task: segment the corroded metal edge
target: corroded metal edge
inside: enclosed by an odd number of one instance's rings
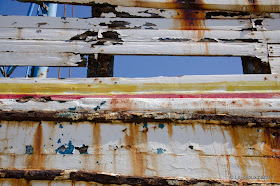
[[[173,122],[185,124],[190,124],[195,121],[205,124],[236,125],[247,125],[251,127],[280,127],[280,117],[249,116],[232,115],[220,114],[198,113],[187,113],[165,112],[113,112],[107,111],[100,113],[67,112],[49,111],[0,111],[0,120],[7,121],[74,121],[79,122],[83,121],[112,123],[113,122],[126,122],[130,123],[145,122]]]
[[[240,181],[228,180],[210,180],[194,179],[190,179],[176,178],[176,179],[160,177],[148,177],[128,176],[108,174],[89,171],[65,170],[41,170],[19,169],[10,170],[8,169],[2,169],[0,172],[0,179],[14,179],[37,180],[67,180],[78,181],[95,182],[103,184],[124,184],[133,185],[137,184],[146,185],[177,185],[202,184],[229,185],[236,185],[243,184],[247,185],[256,183],[260,182],[245,182],[244,180]]]

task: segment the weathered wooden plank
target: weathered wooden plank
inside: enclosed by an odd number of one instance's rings
[[[18,39],[31,40],[70,40],[77,35],[79,35],[82,37],[78,38],[76,36],[76,39],[83,39],[83,34],[90,30],[88,29],[83,30],[79,29],[57,29],[37,28],[0,28],[0,39],[15,39],[20,40]],[[90,34],[87,34],[88,38],[90,38]],[[91,38],[92,39],[93,35]]]
[[[271,69],[272,74],[280,74],[280,58],[278,57],[270,57],[269,60],[269,62]]]
[[[183,56],[181,55],[196,56],[249,56],[261,58],[261,59],[266,61],[267,53],[267,49],[266,45],[259,43],[233,43],[199,42],[121,42],[117,40],[105,43],[93,42],[73,41],[69,42],[61,41],[46,41],[18,40],[1,40],[0,52],[8,52],[27,53],[32,52],[37,53],[47,53],[60,52],[83,54],[90,54],[97,53],[117,55],[176,55]]]
[[[0,52],[0,57],[1,61],[0,62],[1,66],[53,66],[86,66],[86,62],[88,61],[79,54],[67,53],[39,53],[30,51],[30,52],[25,53],[19,52],[21,53],[15,52]]]
[[[81,0],[46,0],[48,2],[63,3],[80,4],[89,5],[102,4],[106,3],[111,5],[135,7],[161,8],[166,8],[173,9],[177,8],[184,9],[195,9],[218,10],[222,10],[243,11],[248,12],[246,11],[255,12],[280,12],[280,0],[260,0],[256,1],[238,0],[240,1],[230,0],[226,1],[212,0],[203,1],[197,0],[187,2],[185,1],[163,0]],[[24,2],[47,2],[42,0],[18,0]]]
[[[30,16],[0,16],[0,28],[34,28],[67,29],[97,29],[101,28],[118,29],[157,29],[170,30],[189,30],[187,29],[196,30],[245,30],[252,29],[251,19],[245,20],[225,19],[221,20],[217,19],[207,19],[209,20],[201,19],[196,20],[190,19],[174,19],[156,18],[150,19],[142,18],[90,18],[86,19],[70,18],[41,17]]]
[[[189,10],[175,9],[169,9],[157,8],[159,9],[152,8],[132,7],[128,7],[108,5],[97,4],[92,7],[92,17],[102,17],[113,18],[117,17],[130,18],[157,18],[180,19],[184,18],[186,19],[191,17],[194,19],[249,19],[253,17],[263,17],[272,18],[272,15],[266,13],[262,13],[265,15],[260,15],[252,14],[248,12],[239,13],[239,12],[230,12],[199,10],[195,10],[187,9]]]
[[[276,43],[280,43],[280,37],[279,39],[280,30],[274,31],[249,31],[245,30],[240,32],[241,31],[237,31],[209,30],[181,30],[183,31],[175,30],[151,30],[123,29],[119,30],[105,29],[90,30],[70,29],[51,29],[39,28],[41,29],[33,28],[0,28],[0,39],[10,39],[37,40],[47,40],[54,41],[77,40],[92,41],[105,39],[106,40],[110,39],[114,36],[125,42],[162,42],[171,41],[175,42],[186,41],[192,41],[196,42],[200,41],[219,42],[243,42],[248,43],[257,42]]]

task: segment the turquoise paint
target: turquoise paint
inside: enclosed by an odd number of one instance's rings
[[[59,128],[63,128],[63,125],[61,124],[60,123]]]
[[[61,143],[61,139],[58,139],[57,143]]]
[[[27,145],[26,147],[26,151],[25,154],[33,154],[34,153],[34,149],[31,145]]]
[[[71,141],[70,140],[67,146],[66,144],[61,146],[55,150],[57,155],[57,153],[61,154],[65,154],[63,155],[68,154],[73,154],[73,151],[75,147],[73,146]]]
[[[159,124],[158,127],[162,129],[164,128],[164,124]]]
[[[167,150],[160,148],[158,148],[157,150],[157,154],[162,154]]]
[[[146,122],[143,123],[143,128],[147,128],[146,129],[148,128],[148,123]]]
[[[76,109],[76,107],[72,108],[67,108],[71,111],[77,110]]]

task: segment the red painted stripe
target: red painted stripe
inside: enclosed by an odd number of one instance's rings
[[[51,97],[53,101],[54,100],[75,100],[83,98],[168,98],[220,98],[253,98],[274,99],[279,99],[280,97],[280,93],[212,93],[208,94],[140,94],[130,95],[126,94],[112,95],[111,96],[107,95],[53,95],[23,94],[2,94],[0,95],[0,99],[16,99],[21,98],[27,96],[31,96],[34,98],[47,97]]]

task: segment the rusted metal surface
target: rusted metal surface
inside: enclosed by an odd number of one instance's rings
[[[114,58],[114,56],[110,55],[97,54],[95,55],[89,55],[88,60],[88,69],[87,76],[88,78],[95,77],[113,77]]]
[[[182,181],[186,183],[193,181],[213,180],[214,183],[236,181],[240,183],[279,183],[279,133],[278,128],[254,127],[231,125],[203,124],[196,121],[188,124],[157,122],[125,123],[120,122],[108,123],[68,122],[22,122],[3,121],[0,128],[1,138],[0,142],[1,152],[1,177],[10,178],[41,179],[45,180],[56,179],[66,179],[86,181],[93,181],[120,184],[131,184],[130,179],[144,184],[146,180],[154,180],[156,184],[171,179]],[[28,175],[29,170],[9,171],[5,169],[15,168],[20,169],[32,169]],[[68,170],[66,174],[61,173],[60,169]],[[38,169],[42,169],[47,171],[35,171]],[[58,170],[48,173],[48,170]],[[67,174],[74,169],[73,173]]]
[[[121,185],[125,184],[132,185],[139,185],[137,184],[146,185],[194,185],[198,184],[233,185],[237,185],[241,184],[237,181],[227,181],[225,182],[217,180],[202,180],[192,179],[188,180],[184,179],[172,179],[157,177],[142,177],[124,176],[105,174],[95,172],[85,171],[79,171],[71,170],[67,171],[61,170],[9,170],[0,170],[0,176],[1,174],[0,183],[2,182],[1,178],[9,179],[10,178],[30,180],[58,180],[56,181],[67,180],[80,181],[93,182],[101,184],[116,184]],[[246,184],[246,182],[243,183]]]
[[[271,74],[271,68],[269,64],[270,63],[265,63],[260,60],[261,59],[250,57],[242,57],[241,60],[242,58],[243,73],[246,74]]]

